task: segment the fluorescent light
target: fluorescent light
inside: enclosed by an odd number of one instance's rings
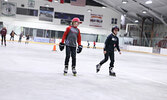
[[[135,23],[138,23],[140,21],[136,20],[135,19]]]
[[[144,3],[146,4],[151,4],[152,2],[152,0],[149,0]]]
[[[9,0],[4,0],[7,2]]]
[[[144,14],[148,12],[144,10],[141,12],[144,13]]]
[[[126,4],[128,2],[123,2],[121,3]]]
[[[87,12],[92,12],[92,9],[88,9]]]
[[[126,0],[122,0],[123,5],[124,4],[128,3],[128,1]]]
[[[45,4],[46,8],[47,7],[51,6],[49,4]]]
[[[102,8],[107,8],[103,6]]]
[[[58,0],[54,0],[54,2],[58,2]]]

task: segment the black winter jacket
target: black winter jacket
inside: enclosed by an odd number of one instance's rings
[[[116,47],[118,51],[120,51],[119,44],[119,40],[117,36],[115,36],[112,32],[107,38],[105,42],[105,44],[104,51],[113,52],[114,52],[114,48]]]

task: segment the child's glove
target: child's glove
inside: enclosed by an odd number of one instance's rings
[[[80,53],[82,50],[83,46],[81,45],[79,45],[77,49],[77,53]]]
[[[60,51],[63,51],[64,49],[65,44],[61,42],[60,41],[59,46]]]

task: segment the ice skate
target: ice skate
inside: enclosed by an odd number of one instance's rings
[[[73,74],[73,76],[76,76],[76,74]]]
[[[64,76],[68,75],[66,74],[68,73],[64,73]]]
[[[110,76],[115,76],[116,78],[116,73],[112,70],[110,70],[109,73]]]
[[[96,66],[96,72],[97,74],[100,70],[101,65],[99,64],[97,65]]]
[[[64,75],[66,76],[68,72],[68,68],[64,68]]]
[[[75,67],[73,67],[72,70],[73,76],[76,76],[77,73]]]

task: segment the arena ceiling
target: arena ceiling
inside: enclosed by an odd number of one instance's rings
[[[142,19],[148,19],[144,22],[151,23],[153,22],[153,17],[155,23],[159,23],[167,25],[167,0],[86,0],[86,5],[93,6],[103,7],[104,6],[114,10],[127,17],[125,18],[130,22],[135,22],[135,20],[139,20],[139,23],[142,22]],[[152,3],[150,4],[146,4],[146,1],[152,1]],[[64,0],[65,3],[70,3],[70,0]],[[125,1],[128,3],[123,3],[123,1]]]
[[[141,22],[143,18],[146,18],[148,22],[152,22],[152,20],[154,17],[155,23],[162,23],[166,25],[167,25],[167,0],[149,0],[152,1],[152,3],[150,4],[146,4],[146,1],[149,1],[147,0],[92,0],[103,5],[110,8],[115,10],[124,15],[126,15],[126,17],[129,21],[134,22],[135,20],[139,20]],[[126,4],[124,3],[123,2],[123,1],[127,2]]]
[[[153,2],[150,4],[146,4],[146,1],[149,1],[147,0],[86,0],[86,5],[102,7],[102,6],[106,6],[107,7],[115,10],[123,15],[125,15],[127,20],[129,20],[131,22],[135,22],[135,20],[139,20],[139,22],[142,22],[142,19],[145,18],[148,23],[152,23],[154,17],[155,23],[162,23],[166,25],[167,25],[167,0],[150,0]],[[65,0],[66,3],[70,3],[70,0]],[[123,1],[127,1],[127,4],[123,3]]]

